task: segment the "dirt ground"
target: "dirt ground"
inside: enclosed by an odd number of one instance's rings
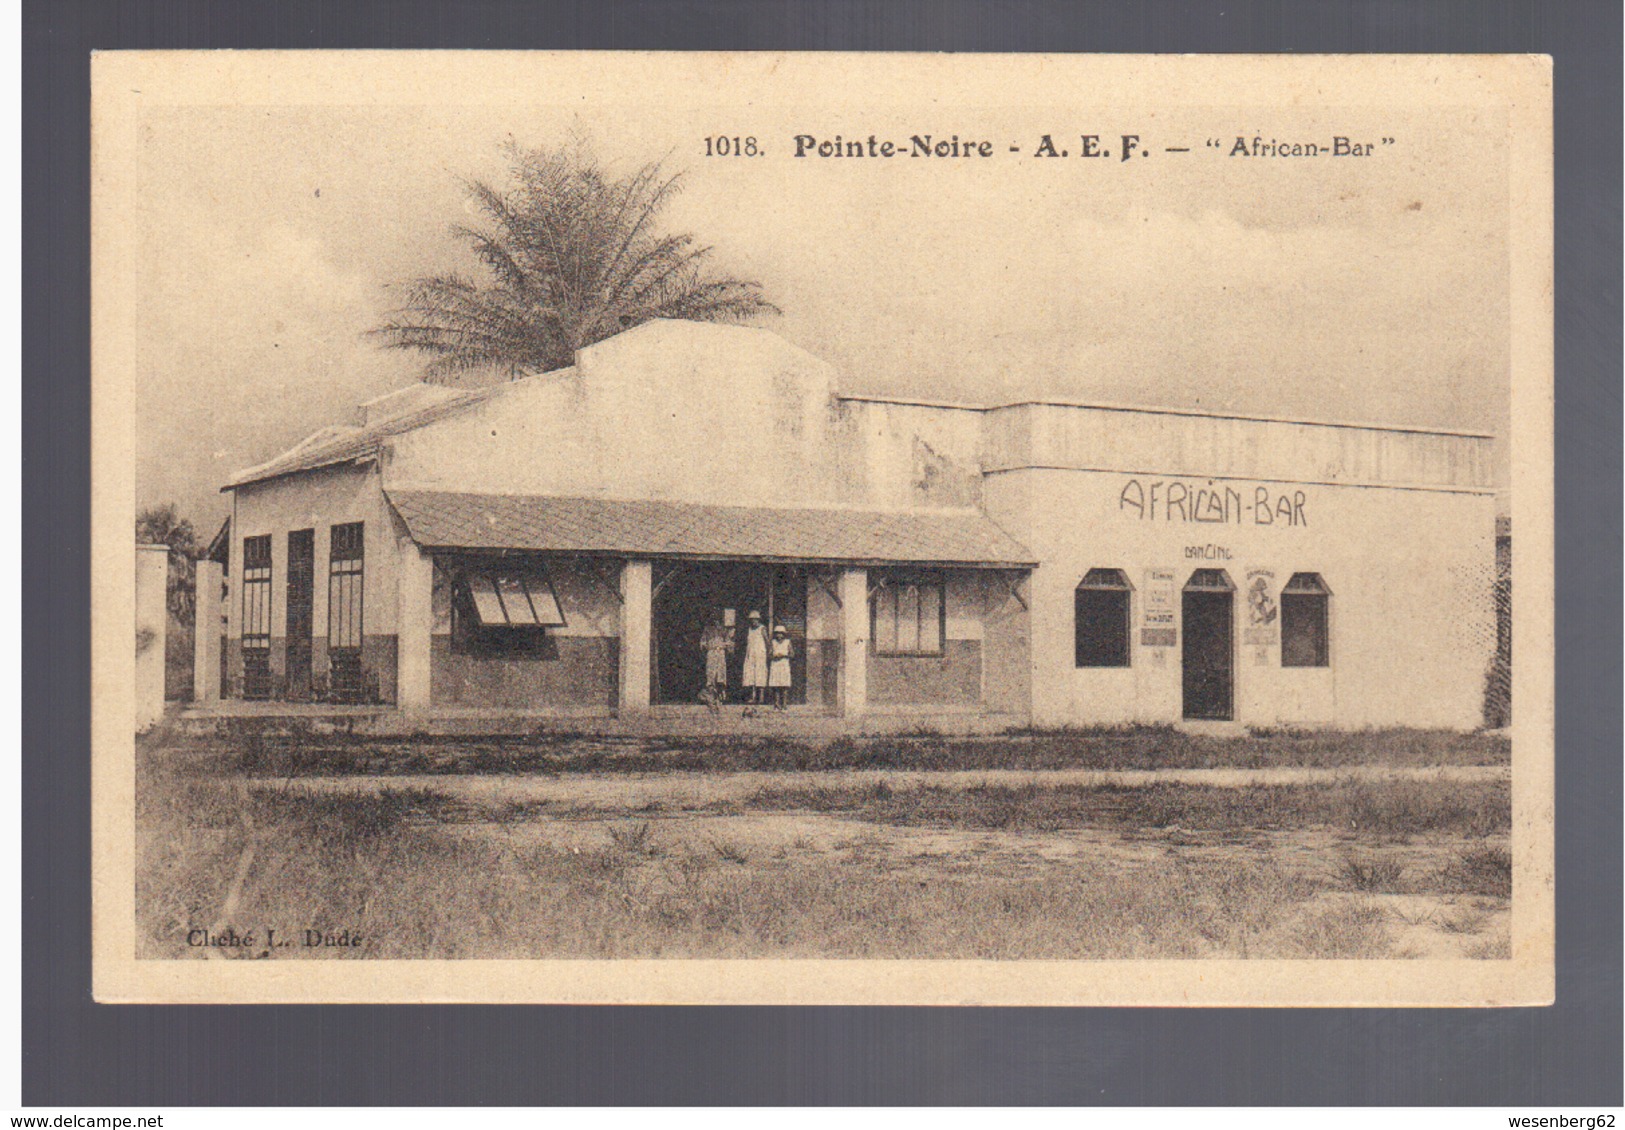
[[[1048,833],[944,830],[877,825],[824,813],[771,813],[734,816],[676,813],[649,817],[651,843],[678,850],[700,850],[720,844],[745,867],[768,871],[795,861],[839,863],[917,879],[922,885],[944,876],[1044,878],[1050,872],[1088,867],[1132,883],[1135,874],[1178,861],[1195,868],[1242,868],[1272,862],[1313,877],[1335,880],[1338,853],[1358,843],[1357,838],[1319,832],[1278,832],[1239,837],[1222,834],[1199,837],[1181,833],[1135,836],[1089,830]],[[1477,956],[1487,941],[1510,937],[1510,902],[1486,897],[1435,893],[1406,894],[1323,891],[1313,901],[1328,906],[1353,900],[1371,901],[1385,914],[1396,957],[1437,959]],[[558,849],[582,851],[603,848],[612,826],[625,827],[627,820],[545,818],[510,831],[491,823],[463,825],[454,834],[485,839],[515,835]],[[1458,838],[1435,837],[1383,853],[1418,873],[1439,866],[1467,845]]]
[[[988,771],[919,774],[884,771],[807,774],[643,774],[610,778],[452,776],[310,778],[259,787],[341,794],[420,789],[450,800],[457,810],[424,821],[434,834],[473,846],[590,854],[627,846],[632,867],[653,873],[673,859],[705,857],[763,879],[810,865],[927,886],[947,879],[1047,880],[1085,873],[1127,886],[1175,868],[1203,874],[1279,871],[1309,879],[1315,892],[1299,911],[1359,913],[1380,922],[1392,958],[1499,957],[1510,943],[1510,900],[1481,893],[1454,893],[1435,880],[1469,851],[1507,845],[1507,838],[1447,834],[1379,835],[1357,828],[1251,828],[1207,830],[1180,827],[1027,829],[947,827],[892,823],[847,812],[750,806],[764,787],[884,788],[897,793],[920,787],[973,790],[990,786],[1132,786],[1168,776],[1222,787],[1394,780],[1504,780],[1506,769],[1485,767],[1402,771],[1202,771],[1194,774]],[[1369,883],[1351,877],[1350,860],[1382,863],[1388,879]]]
[[[928,785],[957,789],[1034,786],[1131,787],[1165,783],[1218,787],[1323,785],[1356,782],[1509,782],[1509,766],[1453,766],[1423,768],[1340,768],[1099,770],[1081,769],[983,769],[918,772],[902,770],[856,770],[638,773],[599,776],[583,775],[400,774],[387,776],[304,776],[293,779],[294,786],[317,791],[357,792],[427,789],[473,803],[558,803],[582,809],[601,808],[628,810],[667,807],[699,807],[744,799],[764,788],[868,788],[882,782],[894,790]]]
[[[831,739],[534,737],[480,740],[267,734],[253,727],[212,733],[177,726],[137,744],[137,893],[141,954],[156,958],[199,958],[187,941],[197,928],[349,929],[369,942],[349,951],[299,946],[248,956],[286,958],[972,958],[1009,960],[1506,958],[1511,953],[1510,752],[1505,737],[1417,731],[1195,736],[1164,729],[1016,734],[972,740],[929,735]]]

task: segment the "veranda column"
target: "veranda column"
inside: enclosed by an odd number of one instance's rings
[[[399,563],[399,595],[397,611],[397,676],[396,703],[400,709],[424,709],[431,705],[431,648],[433,621],[433,558],[409,541],[402,548]]]
[[[618,704],[621,714],[646,713],[650,704],[652,591],[652,562],[629,560],[623,564],[621,579],[621,628],[619,654]]]
[[[838,583],[841,623],[841,638],[839,699],[842,716],[850,718],[864,714],[867,702],[867,664],[869,621],[867,569],[849,568],[841,571]]]
[[[215,702],[220,698],[220,652],[223,630],[220,614],[222,575],[222,564],[209,560],[200,560],[195,563],[194,660],[194,678],[193,697],[196,702]]]

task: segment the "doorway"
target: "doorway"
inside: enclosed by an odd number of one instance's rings
[[[657,704],[697,704],[704,688],[706,661],[701,642],[708,624],[724,623],[734,645],[727,659],[727,702],[746,702],[748,694],[742,683],[750,611],[758,611],[769,630],[777,623],[786,626],[792,644],[790,704],[803,704],[806,699],[806,570],[800,567],[737,562],[664,562],[655,564],[651,635],[651,698]]]
[[[1198,569],[1193,573],[1182,594],[1183,644],[1182,648],[1183,717],[1192,720],[1231,720],[1233,716],[1233,680],[1234,672],[1233,619],[1234,586],[1223,569]]]

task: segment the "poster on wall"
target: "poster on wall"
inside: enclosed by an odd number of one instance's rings
[[[1279,641],[1279,615],[1278,590],[1274,570],[1256,568],[1246,571],[1245,590],[1246,594],[1245,625],[1243,632],[1244,643],[1249,646],[1267,647]]]
[[[1141,637],[1141,646],[1158,648],[1175,646],[1177,642],[1177,607],[1175,597],[1175,575],[1172,570],[1148,569],[1145,573],[1145,589],[1143,623]]]

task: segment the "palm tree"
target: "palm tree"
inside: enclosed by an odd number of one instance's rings
[[[584,143],[565,148],[530,150],[509,146],[512,186],[505,192],[479,181],[468,185],[485,224],[453,227],[454,234],[469,244],[486,271],[481,282],[450,274],[420,277],[405,286],[405,303],[373,332],[389,348],[419,351],[430,356],[424,379],[441,380],[482,366],[542,372],[571,365],[576,350],[654,318],[712,321],[740,321],[778,309],[763,297],[758,283],[711,275],[705,269],[710,247],[696,246],[692,235],[659,233],[659,215],[679,189],[680,175],[665,175],[659,163],[648,164],[622,180],[607,175]]]

